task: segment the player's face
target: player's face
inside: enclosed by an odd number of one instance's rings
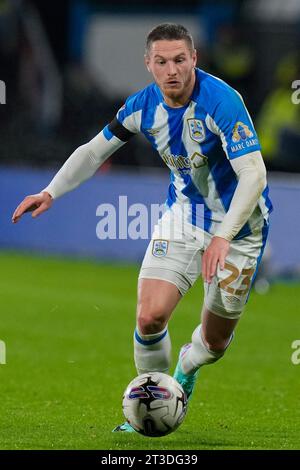
[[[195,75],[194,68],[196,64],[196,51],[191,51],[188,46],[186,40],[158,40],[152,43],[149,55],[145,55],[145,62],[148,69],[152,74],[157,84],[160,88],[168,105],[183,105],[189,98],[192,93],[195,81]]]

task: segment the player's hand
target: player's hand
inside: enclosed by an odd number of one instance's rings
[[[228,254],[230,247],[230,242],[223,238],[215,236],[212,239],[210,244],[203,254],[202,263],[202,276],[205,282],[211,284],[212,280],[216,273],[218,265],[222,271],[225,266],[226,257]]]
[[[17,223],[25,212],[32,212],[32,217],[34,218],[38,216],[50,208],[52,204],[53,200],[51,196],[48,192],[40,192],[42,193],[27,196],[19,205],[16,209],[12,217],[12,222]]]

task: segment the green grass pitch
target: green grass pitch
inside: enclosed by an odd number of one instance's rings
[[[112,428],[123,421],[121,402],[124,388],[136,374],[132,357],[132,338],[135,320],[136,286],[138,267],[36,257],[10,253],[0,253],[1,275],[0,287],[1,309],[0,340],[5,341],[7,350],[7,365],[0,365],[0,449],[104,449],[108,450],[161,449],[300,449],[300,365],[291,364],[292,342],[300,337],[300,284],[274,284],[269,295],[263,296],[252,293],[245,313],[237,329],[234,342],[222,360],[201,370],[197,387],[185,421],[176,432],[162,438],[146,438],[137,434],[112,434]],[[202,289],[200,281],[181,302],[169,324],[173,343],[173,371],[180,345],[188,341],[198,321],[202,298]]]

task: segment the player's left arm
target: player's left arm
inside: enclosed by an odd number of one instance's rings
[[[262,193],[266,185],[266,168],[260,151],[257,150],[230,161],[231,165],[237,176],[238,183],[231,202],[229,209],[211,241],[209,246],[203,256],[202,271],[205,282],[211,283],[212,279],[216,272],[218,264],[221,270],[224,269],[226,257],[228,254],[230,246],[230,242],[247,221],[253,212]]]
[[[211,103],[210,120],[211,131],[220,136],[224,152],[232,167],[237,177],[238,182],[229,208],[203,256],[202,267],[202,274],[205,281],[211,283],[213,277],[216,273],[218,265],[222,271],[225,266],[225,261],[229,251],[231,241],[251,216],[266,185],[266,171],[261,152],[261,148],[252,121],[241,96],[236,91],[229,87],[218,88],[214,99]]]

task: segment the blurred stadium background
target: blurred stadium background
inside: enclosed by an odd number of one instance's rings
[[[119,204],[119,196],[127,195],[129,204],[162,203],[165,199],[168,181],[168,171],[146,141],[138,135],[108,160],[92,179],[73,192],[56,201],[51,211],[34,221],[28,216],[14,227],[10,220],[14,209],[24,196],[40,191],[74,150],[99,132],[113,117],[128,95],[149,83],[151,79],[143,65],[145,34],[160,22],[181,22],[193,33],[199,56],[198,66],[224,79],[241,93],[255,122],[269,174],[270,193],[275,209],[271,219],[271,235],[251,306],[255,314],[239,332],[245,344],[234,349],[226,366],[216,366],[217,376],[222,381],[222,369],[238,377],[245,365],[254,368],[246,346],[262,365],[262,371],[252,370],[252,377],[258,389],[265,380],[273,399],[261,388],[261,403],[253,400],[262,409],[269,401],[269,416],[263,416],[266,432],[271,414],[273,430],[276,420],[290,417],[278,435],[265,441],[248,422],[249,440],[240,421],[240,436],[225,439],[222,426],[218,421],[210,440],[185,442],[186,448],[244,448],[248,447],[295,448],[299,446],[299,428],[293,427],[293,408],[299,405],[293,393],[297,367],[290,362],[292,340],[300,339],[299,317],[300,279],[300,105],[292,102],[293,82],[300,79],[300,2],[296,0],[232,0],[212,2],[207,0],[114,1],[78,0],[44,2],[36,0],[0,0],[0,80],[6,84],[6,93],[0,96],[0,188],[1,214],[0,245],[2,306],[0,337],[7,345],[7,367],[0,366],[0,386],[6,403],[4,423],[10,431],[2,434],[0,448],[107,448],[142,448],[142,443],[101,441],[101,426],[116,425],[121,418],[120,399],[124,386],[135,374],[132,362],[130,338],[134,327],[135,290],[138,267],[148,242],[147,237],[131,240],[101,240],[97,237],[98,207],[101,203]],[[89,418],[83,418],[78,399],[82,391],[89,407],[87,413],[92,421],[103,389],[96,371],[104,362],[108,350],[107,364],[118,371],[117,388],[112,394],[116,408],[89,427]],[[197,318],[202,294],[191,294],[185,305],[191,316],[188,331],[183,319],[174,318],[184,328],[174,333],[176,346],[187,339]],[[110,339],[115,323],[120,321],[121,332],[117,335],[124,360],[121,364]],[[204,426],[210,429],[219,410],[204,411]],[[276,343],[276,365],[264,356],[263,342],[271,350]],[[81,380],[82,369],[73,370],[70,377],[64,367],[77,362],[84,365],[86,376]],[[75,431],[77,418],[87,436],[86,441]],[[273,380],[280,368],[282,380],[275,392]],[[165,445],[180,449],[180,443],[166,437]],[[214,383],[214,371],[209,371],[204,387]],[[246,384],[240,407],[249,400]],[[68,396],[78,405],[64,407]],[[235,420],[234,409],[229,408],[231,426]],[[257,329],[261,349],[255,349]],[[90,384],[85,392],[80,388],[85,381]],[[31,372],[22,373],[25,362]],[[112,380],[106,369],[105,380]],[[100,328],[105,320],[105,335]],[[100,338],[94,333],[98,330],[104,337]],[[72,422],[71,434],[66,422]],[[284,342],[279,346],[280,332]]]

